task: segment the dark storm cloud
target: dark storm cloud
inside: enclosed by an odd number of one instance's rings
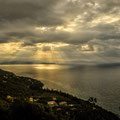
[[[110,1],[104,0],[97,0],[99,5],[101,6],[98,8],[98,11],[105,13],[118,13],[119,11],[120,1],[118,0],[108,0]]]
[[[88,42],[88,41],[98,37],[97,34],[98,33],[92,32],[81,32],[77,32],[73,34],[71,34],[67,32],[57,32],[53,31],[55,32],[41,33],[25,32],[9,32],[4,35],[5,36],[6,36],[8,37],[0,40],[2,40],[1,42],[5,43],[9,41],[5,41],[9,39],[8,38],[14,42],[18,42],[20,41],[24,42],[24,45],[31,45],[29,44],[33,45],[37,43],[51,43],[60,42],[72,44],[74,45],[75,44],[82,44]],[[87,33],[87,37],[86,34],[86,33]],[[12,39],[13,38],[15,39]]]
[[[113,29],[113,25],[108,25],[101,23],[99,26],[99,24],[94,27],[90,28],[88,22],[90,22],[94,19],[96,18],[103,13],[105,14],[107,12],[113,11],[114,8],[117,11],[118,6],[120,2],[116,0],[115,1],[109,0],[111,1],[103,0],[73,0],[33,0],[35,1],[29,0],[25,0],[17,1],[19,0],[14,0],[8,1],[10,0],[3,1],[5,0],[0,0],[0,18],[1,30],[3,29],[4,30],[1,34],[3,33],[5,37],[1,37],[1,42],[6,42],[10,40],[12,39],[10,38],[17,37],[16,42],[19,38],[19,40],[23,41],[23,38],[25,43],[29,43],[50,42],[65,42],[74,44],[83,43],[96,38],[97,39],[108,39],[119,38],[119,34],[118,36],[114,31],[117,27],[117,24]],[[63,25],[67,24],[67,22],[74,20],[79,14],[83,18],[79,18],[77,22],[77,27],[76,25],[77,30],[75,34],[70,33],[66,32],[59,32],[55,33],[55,29],[51,29],[46,33],[40,34],[42,33],[37,34],[32,30],[34,26],[45,26],[49,27],[50,26],[55,27],[59,25]],[[112,36],[111,33],[104,34],[106,30],[107,29],[113,31]],[[81,26],[80,28],[78,27],[82,25],[82,33],[81,30]],[[80,22],[81,19],[83,23],[83,24],[78,22]],[[26,30],[27,26],[32,28],[29,28]],[[83,14],[86,13],[85,15]],[[21,27],[22,24],[22,29]],[[12,31],[11,29],[12,26]]]
[[[110,57],[115,56],[118,60],[119,56],[120,45],[119,47],[120,41],[120,27],[119,29],[120,21],[120,10],[119,8],[120,4],[120,0],[0,0],[0,44],[6,43],[10,43],[12,42],[17,43],[21,42],[21,48],[12,54],[14,61],[21,59],[27,61],[28,56],[35,55],[37,50],[36,45],[39,43],[66,43],[70,45],[66,47],[61,47],[61,51],[65,53],[68,58],[74,58],[79,59],[81,58],[90,59],[94,58],[94,60],[99,61],[103,58],[103,62],[105,57]],[[40,50],[46,51],[50,51],[50,47],[47,46]],[[89,47],[89,49],[82,49],[82,45],[83,46],[87,44]],[[11,56],[7,55],[2,61],[6,60]],[[57,29],[57,27],[61,27],[61,29]],[[26,47],[34,47],[29,49]],[[1,57],[4,53],[0,53]],[[26,54],[29,55],[25,58]],[[73,26],[71,25],[73,22]],[[82,52],[86,52],[86,54]]]
[[[120,34],[119,33],[117,34],[111,34],[113,35],[109,34],[102,34],[100,35],[100,39],[106,40],[113,39],[120,39]]]
[[[22,1],[16,0],[10,0],[12,1],[7,0],[5,1],[1,0],[0,3],[0,21],[3,22],[1,21],[5,22],[3,21],[9,22],[13,22],[19,20],[23,21],[25,20],[27,21],[28,19],[31,23],[39,25],[45,25],[43,26],[49,25],[47,26],[55,25],[59,25],[63,23],[63,22],[59,16],[57,16],[57,15],[54,11],[54,6],[55,6],[57,2],[54,0],[28,0],[30,1],[26,0],[20,0]]]

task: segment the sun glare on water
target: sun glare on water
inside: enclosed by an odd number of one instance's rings
[[[67,69],[71,66],[67,66],[55,65],[49,64],[51,65],[43,64],[41,64],[36,66],[33,68],[44,70],[50,70],[63,69]]]
[[[42,64],[34,67],[37,69],[42,69],[51,70],[56,69],[60,69],[60,66],[56,65],[48,65]]]

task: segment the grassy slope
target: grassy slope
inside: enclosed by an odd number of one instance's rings
[[[34,119],[43,120],[91,120],[120,120],[117,116],[112,113],[105,110],[100,107],[83,100],[79,99],[68,94],[62,92],[54,91],[47,89],[42,89],[43,85],[41,82],[30,78],[16,76],[15,74],[6,71],[0,70],[0,120],[36,120]],[[48,106],[47,102],[52,100],[54,96],[55,97],[57,98],[57,103],[62,102],[60,101],[65,101],[69,104],[74,104],[74,106],[58,106],[52,107]],[[39,101],[30,103],[28,99],[32,96],[33,97],[39,96]],[[6,98],[8,95],[13,97],[15,101],[11,101]]]

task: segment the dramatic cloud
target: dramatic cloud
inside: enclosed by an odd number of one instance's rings
[[[94,62],[96,63],[107,62],[111,63],[120,61],[120,26],[120,10],[119,8],[120,4],[120,0],[33,0],[0,0],[0,54],[1,60],[0,58],[0,63],[35,63],[46,62],[69,63]]]

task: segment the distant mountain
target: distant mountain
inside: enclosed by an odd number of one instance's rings
[[[26,62],[22,61],[24,62],[20,61],[22,62],[18,61],[12,61],[8,62],[4,62],[0,63],[1,65],[4,64],[55,64],[57,63],[47,62]]]
[[[102,67],[120,67],[120,63],[107,63],[103,64],[97,64],[97,66]]]

